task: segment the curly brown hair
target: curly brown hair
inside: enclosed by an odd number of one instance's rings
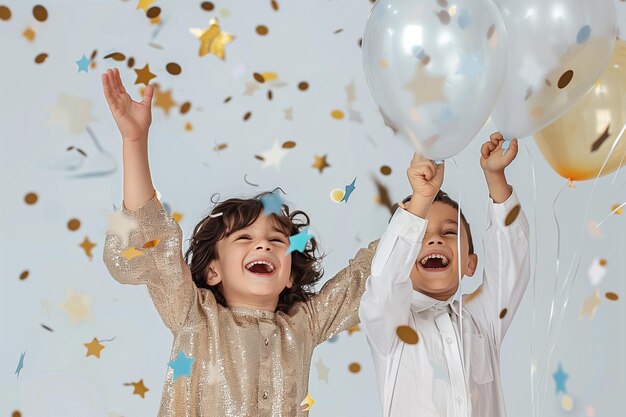
[[[457,202],[450,197],[445,191],[439,190],[433,201],[434,202],[441,202],[450,206],[459,211],[459,206]],[[469,254],[474,254],[474,250],[475,252],[471,231],[470,226],[464,215],[463,211],[460,209],[460,214],[461,222],[464,226],[466,230],[468,236],[469,248]],[[411,194],[401,201],[403,204],[407,204],[411,198]],[[392,208],[392,216],[399,207],[399,204],[395,204]]]
[[[217,302],[223,306],[228,307],[226,300],[221,291],[221,284],[210,286],[207,282],[206,270],[211,261],[219,259],[217,248],[217,242],[254,223],[264,210],[263,199],[277,191],[261,193],[251,198],[231,198],[221,202],[217,202],[211,212],[195,226],[190,241],[190,245],[185,254],[185,261],[189,265],[194,283],[199,288],[205,288],[212,291]],[[303,252],[297,251],[292,252],[291,271],[293,282],[291,288],[286,288],[280,293],[276,311],[287,312],[295,303],[307,300],[316,293],[314,287],[324,274],[320,262],[324,255],[319,253],[316,239],[311,237]],[[297,234],[310,225],[310,218],[305,212],[298,210],[291,212],[288,206],[283,202],[281,206],[281,215],[274,213],[270,215],[284,232],[287,237]]]

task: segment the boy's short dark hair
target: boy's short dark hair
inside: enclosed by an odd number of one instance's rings
[[[264,210],[262,199],[273,192],[263,192],[251,198],[233,198],[217,203],[210,213],[195,226],[189,247],[185,254],[185,260],[190,268],[193,280],[197,287],[211,290],[214,294],[216,301],[227,308],[227,303],[222,293],[219,285],[211,285],[207,284],[206,269],[210,262],[219,258],[217,251],[217,245],[218,241],[254,223]],[[287,312],[291,306],[300,301],[305,301],[315,294],[314,287],[324,274],[320,262],[323,256],[317,253],[318,247],[316,239],[311,237],[303,252],[295,251],[291,254],[292,258],[291,275],[293,279],[293,284],[291,288],[285,288],[280,294],[276,311]],[[281,208],[282,214],[278,215],[274,213],[270,214],[287,236],[295,235],[310,224],[310,220],[307,214],[299,210],[291,212],[288,206],[283,203]]]
[[[450,206],[459,211],[459,206],[457,202],[451,198],[450,198],[448,194],[441,190],[440,189],[432,202],[441,202]],[[469,248],[469,254],[474,254],[474,247],[471,232],[470,226],[465,217],[461,209],[460,211],[461,221],[465,228],[468,236]],[[399,206],[399,204],[395,203],[392,208],[392,218]],[[411,198],[411,194],[401,201],[403,204],[407,204]]]

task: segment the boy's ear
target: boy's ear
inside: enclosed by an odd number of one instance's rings
[[[205,272],[206,280],[208,285],[215,285],[220,284],[222,280],[221,275],[217,272],[216,261],[213,261],[209,263],[210,264],[206,267]]]
[[[286,283],[286,288],[292,288],[293,286],[294,279],[293,274],[290,274],[289,280],[287,284]]]
[[[463,274],[471,278],[473,276],[476,270],[478,262],[478,256],[475,254],[470,254],[468,258],[466,269]]]

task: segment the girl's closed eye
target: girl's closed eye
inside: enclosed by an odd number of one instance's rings
[[[247,235],[243,234],[245,235],[240,235],[240,236],[235,239],[237,240],[249,240],[251,239],[249,235]]]
[[[457,233],[457,231],[455,230],[447,230],[443,232],[443,235],[451,234],[456,235]]]

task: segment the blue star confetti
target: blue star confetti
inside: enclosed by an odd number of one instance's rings
[[[21,354],[18,365],[16,369],[15,373],[19,379],[19,375],[24,366],[24,360],[26,353],[26,351]]]
[[[562,393],[566,394],[567,390],[565,385],[566,381],[569,377],[570,376],[563,371],[561,363],[559,363],[558,366],[558,370],[553,375],[555,381],[556,387],[556,392],[557,394]]]
[[[290,245],[287,251],[287,255],[288,254],[294,251],[304,252],[307,242],[314,236],[308,233],[308,227],[305,227],[301,232],[295,235],[289,237]]]
[[[345,186],[345,193],[343,197],[340,201],[340,202],[344,202],[345,201],[347,203],[350,196],[355,189],[356,187],[355,188],[356,177],[355,177],[351,184]]]
[[[271,193],[260,198],[263,205],[264,210],[264,214],[268,216],[273,213],[278,215],[282,215],[282,208],[283,202],[280,196],[275,192]]]
[[[196,359],[192,357],[187,357],[183,352],[179,352],[179,353],[175,360],[168,363],[168,366],[174,371],[173,378],[174,381],[181,376],[185,375],[187,376],[191,376],[191,371],[192,366]]]
[[[88,68],[90,61],[86,56],[84,53],[82,57],[80,60],[76,61],[75,61],[78,66],[78,72],[88,72]]]

